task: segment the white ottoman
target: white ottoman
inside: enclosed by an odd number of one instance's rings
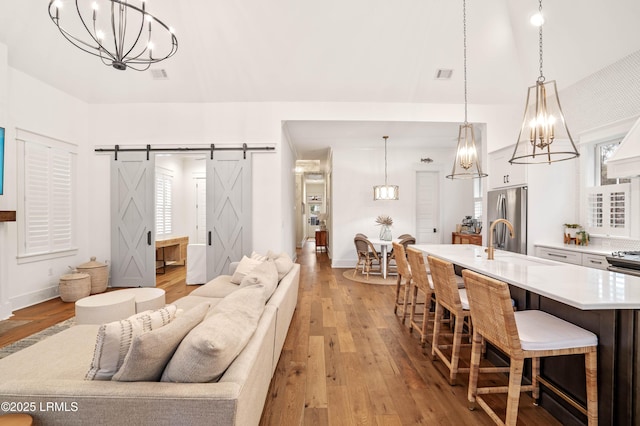
[[[76,324],[102,324],[123,319],[135,314],[136,312],[135,294],[131,293],[125,293],[121,291],[112,291],[83,298],[75,302]]]
[[[166,305],[165,296],[165,290],[157,288],[129,288],[131,289],[119,290],[118,293],[123,293],[129,295],[133,295],[135,299],[135,312],[138,313],[148,310],[160,309]]]

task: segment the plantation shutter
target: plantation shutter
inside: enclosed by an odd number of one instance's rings
[[[624,182],[623,184],[609,185],[587,188],[587,231],[594,234],[617,236],[628,236],[630,232],[629,215],[629,202],[630,184]]]
[[[167,235],[172,233],[172,176],[167,173],[157,169],[156,174],[156,235],[158,236]]]

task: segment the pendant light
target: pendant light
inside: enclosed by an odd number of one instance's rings
[[[464,123],[460,125],[457,145],[456,156],[451,174],[446,176],[448,179],[469,179],[486,177],[488,175],[482,172],[479,161],[475,141],[474,129],[473,124],[467,122],[467,100],[468,96],[467,91],[467,49],[466,26],[466,0],[463,0],[463,24],[464,80]]]
[[[377,185],[373,187],[374,195],[374,200],[399,200],[399,187],[395,185],[387,185],[387,142],[388,136],[383,136],[384,141],[385,145],[385,170],[384,185]]]
[[[561,108],[555,81],[546,81],[543,72],[543,40],[542,25],[544,21],[542,13],[542,0],[539,0],[539,13],[531,22],[539,26],[539,70],[540,74],[534,86],[529,86],[522,125],[512,157],[509,161],[512,164],[538,164],[555,162],[577,158],[579,154],[566,125],[564,115]]]

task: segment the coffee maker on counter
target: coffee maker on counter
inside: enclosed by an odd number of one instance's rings
[[[465,216],[462,220],[462,224],[460,232],[470,234],[477,234],[481,233],[482,227],[482,222],[476,219],[472,218],[472,216]]]

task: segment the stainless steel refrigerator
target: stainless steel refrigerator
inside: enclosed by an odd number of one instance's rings
[[[513,225],[515,237],[510,239],[507,227],[504,223],[498,223],[493,230],[493,237],[494,247],[497,249],[526,254],[527,252],[527,186],[516,187],[494,190],[488,192],[487,197],[487,233],[489,233],[491,224],[499,218],[503,218],[509,221]],[[486,234],[489,240],[490,235]],[[489,241],[485,242],[488,246]]]

